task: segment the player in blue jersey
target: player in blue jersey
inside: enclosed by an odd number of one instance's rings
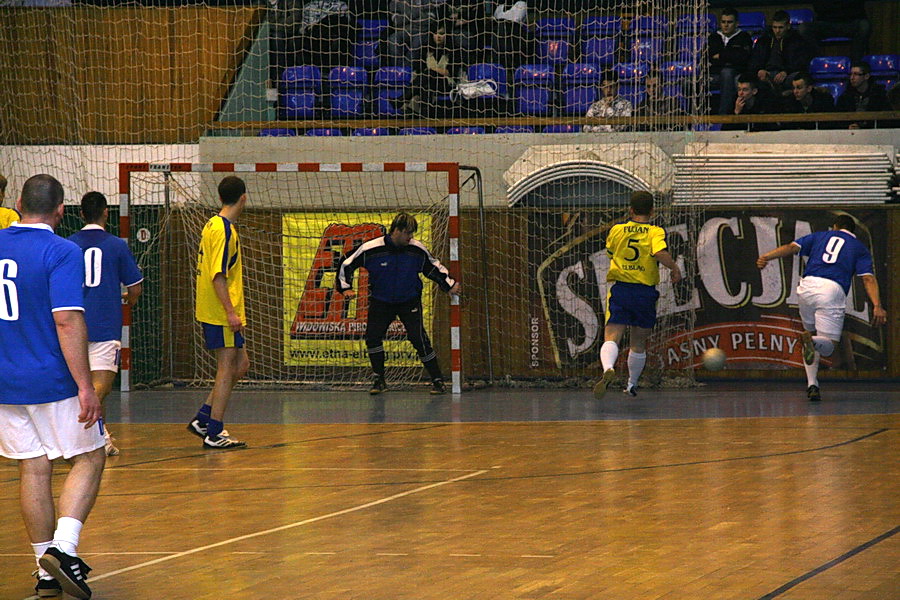
[[[101,403],[110,392],[119,367],[122,327],[122,285],[126,288],[125,300],[131,305],[135,304],[142,291],[143,277],[126,242],[106,231],[108,216],[107,198],[95,190],[84,195],[81,202],[81,214],[86,225],[78,232],[69,237],[84,252],[85,280],[85,319],[88,328],[89,358],[93,384]],[[119,451],[114,445],[109,431],[104,427],[107,456],[119,455]]]
[[[408,337],[432,380],[431,394],[443,394],[446,390],[436,355],[423,324],[421,297],[423,287],[420,274],[434,281],[445,293],[454,294],[460,293],[460,283],[452,278],[447,269],[413,236],[417,230],[417,222],[414,216],[407,213],[401,213],[394,218],[387,235],[366,242],[341,260],[336,279],[336,292],[352,297],[352,277],[355,270],[363,266],[369,273],[369,302],[365,340],[374,378],[370,394],[380,394],[387,389],[385,378],[385,356],[383,342],[391,323],[398,317],[403,324]]]
[[[41,598],[65,592],[82,599],[92,596],[86,580],[90,568],[76,555],[81,529],[96,499],[105,462],[100,401],[92,384],[88,360],[87,330],[83,315],[84,258],[77,245],[53,234],[63,215],[63,187],[50,175],[37,175],[25,181],[18,204],[20,222],[0,232],[0,372],[5,373],[0,388],[0,455],[19,462],[21,513],[39,566],[36,593]],[[53,460],[62,457],[72,465],[64,480],[58,503],[58,521],[52,490]]]
[[[836,344],[840,341],[849,289],[854,275],[860,276],[867,294],[873,306],[872,323],[877,326],[886,323],[887,314],[880,301],[879,288],[874,272],[870,251],[854,236],[855,222],[849,215],[841,214],[835,220],[831,230],[812,233],[757,257],[757,266],[763,270],[770,260],[799,254],[807,258],[806,268],[797,289],[799,311],[804,330],[800,337],[808,385],[807,396],[810,401],[821,401],[818,374],[820,356],[829,357],[833,352]]]

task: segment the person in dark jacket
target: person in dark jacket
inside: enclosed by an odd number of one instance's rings
[[[806,37],[820,44],[823,39],[834,37],[849,37],[852,41],[852,48],[851,59],[860,60],[869,53],[869,42],[872,26],[867,17],[864,2],[856,2],[845,0],[814,0],[812,4],[815,15],[813,22],[800,24],[799,32]],[[821,54],[821,50],[817,48],[817,55]]]
[[[792,77],[792,95],[784,99],[782,112],[790,114],[825,113],[834,111],[834,101],[830,93],[824,92],[813,87],[812,77],[809,73],[801,72]],[[818,129],[818,123],[813,121],[806,122],[788,122],[782,123],[782,129]]]
[[[733,109],[736,96],[737,77],[747,69],[753,44],[752,39],[748,32],[740,30],[737,25],[738,17],[738,11],[730,7],[725,7],[722,11],[719,21],[720,29],[709,36],[708,41],[708,54],[710,58],[710,73],[712,80],[712,88],[720,90],[719,114],[729,114]]]
[[[777,94],[788,95],[791,79],[797,72],[806,70],[815,53],[814,45],[790,27],[790,18],[787,12],[780,10],[773,15],[770,30],[758,39],[752,51],[749,66],[761,82],[768,83]]]
[[[739,76],[737,87],[737,97],[733,109],[733,115],[750,115],[773,114],[778,113],[777,104],[768,86],[761,86],[759,81],[750,73]],[[777,123],[730,123],[723,126],[724,130],[768,131],[778,129]]]
[[[870,81],[870,65],[862,60],[851,63],[850,84],[845,92],[838,97],[835,108],[839,112],[860,112],[887,111],[891,110],[884,87]],[[853,122],[848,124],[850,129],[867,128],[873,126],[872,122]]]
[[[451,277],[448,271],[428,250],[421,242],[413,238],[418,226],[415,217],[407,213],[400,213],[394,218],[387,235],[370,240],[342,259],[338,269],[335,286],[337,293],[352,297],[352,273],[361,266],[368,271],[369,289],[367,326],[365,338],[369,359],[375,376],[370,394],[379,394],[386,391],[384,339],[391,323],[398,317],[403,324],[407,335],[432,379],[432,394],[445,393],[445,386],[436,355],[424,327],[421,296],[423,287],[420,274],[434,281],[442,290],[451,294],[459,294],[461,283]]]

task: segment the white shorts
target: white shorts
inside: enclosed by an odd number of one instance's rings
[[[835,341],[840,341],[846,309],[847,298],[843,288],[836,282],[830,279],[810,276],[801,279],[797,289],[799,300],[799,313],[805,330],[817,333]]]
[[[88,429],[84,429],[84,424],[78,422],[80,404],[77,396],[60,401],[41,404],[24,405],[0,404],[0,455],[10,459],[19,460],[34,458],[45,455],[51,460],[61,457],[66,459],[95,450],[105,445],[102,422],[99,422]]]
[[[89,354],[90,371],[105,371],[118,372],[119,368],[120,358],[121,342],[117,340],[99,342],[89,342],[88,346]]]

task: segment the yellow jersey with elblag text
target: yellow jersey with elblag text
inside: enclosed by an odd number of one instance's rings
[[[16,210],[5,207],[0,207],[0,229],[3,229],[7,228],[14,223],[18,222],[21,218],[19,214]]]
[[[217,214],[207,222],[202,232],[198,255],[196,289],[196,319],[201,322],[217,325],[228,325],[227,316],[213,286],[213,278],[220,273],[225,276],[229,295],[236,314],[240,317],[242,323],[246,325],[242,276],[241,249],[237,232],[231,221]]]
[[[610,266],[607,276],[607,282],[620,281],[655,286],[659,283],[659,269],[657,260],[652,256],[667,248],[665,231],[662,227],[630,220],[614,225],[609,231],[606,242],[607,253],[610,259]]]

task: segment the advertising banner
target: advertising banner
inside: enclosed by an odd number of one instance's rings
[[[725,208],[706,210],[700,222],[681,222],[666,227],[669,250],[689,277],[673,286],[666,269],[661,267],[660,298],[657,308],[659,320],[650,350],[655,362],[668,370],[700,365],[700,356],[708,347],[719,347],[728,354],[728,369],[783,369],[803,366],[798,336],[802,329],[798,312],[796,288],[802,275],[803,262],[798,255],[773,261],[761,272],[754,263],[759,255],[815,231],[829,230],[837,210],[795,209],[740,211]],[[532,311],[529,317],[529,363],[532,369],[582,368],[597,362],[603,335],[609,261],[604,245],[606,226],[598,222],[600,215],[581,217],[577,227],[570,223],[577,215],[535,212],[531,218],[529,239],[531,262],[535,266]],[[842,340],[832,356],[821,363],[827,368],[854,370],[883,370],[888,364],[882,329],[871,325],[872,307],[860,278],[856,277],[848,297]],[[882,211],[854,210],[849,213],[857,222],[856,237],[873,253],[875,273],[883,288],[887,243]]]

